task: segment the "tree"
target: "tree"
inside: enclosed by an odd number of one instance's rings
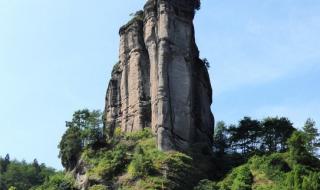
[[[303,131],[306,135],[306,140],[307,142],[306,147],[309,153],[313,154],[311,155],[316,155],[317,150],[320,146],[320,143],[318,129],[314,126],[316,126],[316,122],[313,120],[309,118],[305,123],[305,124],[303,127]]]
[[[203,64],[207,67],[205,68],[208,68],[209,70],[210,66],[210,62],[206,59],[208,58],[203,58],[205,59],[202,59]]]
[[[104,137],[102,126],[102,113],[98,110],[89,111],[87,108],[86,109],[77,111],[73,114],[73,118],[71,122],[66,122],[67,127],[73,127],[78,128],[81,132],[81,137],[83,146],[92,146],[96,145],[100,143],[103,143]]]
[[[199,0],[195,0],[195,10],[200,10],[201,6],[201,1]]]
[[[34,159],[33,163],[32,164],[32,165],[35,169],[37,173],[40,173],[41,171],[40,165],[39,164],[37,160],[38,159]]]
[[[241,121],[240,119],[238,126],[231,126],[228,131],[229,131],[230,135],[230,140],[232,144],[234,150],[240,150],[242,154],[246,156],[248,155],[256,152],[258,148],[257,147],[259,143],[259,137],[261,133],[260,130],[261,132],[260,122],[257,120],[252,119],[249,117],[244,117]]]
[[[226,125],[223,121],[219,121],[216,126],[214,132],[214,146],[215,152],[216,152],[218,156],[222,156],[226,153],[226,149],[230,146],[228,144],[227,129]]]
[[[7,170],[8,166],[10,163],[10,155],[8,154],[6,154],[5,158],[2,160],[1,160],[0,164],[1,162],[0,169],[0,174],[3,173],[5,173]]]
[[[36,190],[75,190],[74,186],[73,188],[74,180],[71,176],[66,175],[63,173],[58,173],[49,177],[44,183],[44,184],[36,188]]]
[[[262,135],[263,141],[262,147],[266,150],[262,150],[265,152],[271,152],[269,153],[276,152],[283,152],[287,150],[287,141],[295,130],[295,129],[289,119],[282,117],[280,118],[276,117],[272,118],[270,117],[265,119],[262,123],[262,127],[263,127],[262,131],[263,137]]]
[[[306,134],[300,131],[295,131],[292,135],[288,140],[287,143],[289,148],[290,156],[291,160],[297,163],[304,164],[308,164],[310,160],[311,156],[306,147],[307,143],[307,141]]]
[[[83,109],[85,110],[80,110],[75,112],[71,121],[67,121],[66,124],[67,129],[62,138],[58,146],[60,150],[59,155],[61,159],[62,165],[67,169],[72,169],[76,164],[84,148],[91,148],[95,149],[101,147],[105,142],[105,138],[103,133],[102,124],[102,113],[97,110],[90,111],[87,109]]]
[[[59,158],[61,158],[61,162],[63,166],[67,169],[73,169],[76,164],[82,151],[83,146],[82,145],[81,133],[80,129],[74,126],[70,126],[67,130],[64,135],[63,135],[58,147],[59,147],[60,151],[59,152]]]
[[[54,174],[54,170],[50,168],[47,168],[43,165],[42,165],[38,167],[42,167],[40,174],[35,167],[34,163],[30,163],[30,164],[23,161],[20,162],[16,160],[12,160],[8,166],[6,172],[0,174],[0,189],[9,189],[10,187],[14,187],[18,190],[22,190],[29,189],[32,187],[37,186],[43,183],[47,177],[52,176],[50,175]]]

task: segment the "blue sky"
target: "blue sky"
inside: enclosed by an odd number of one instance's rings
[[[9,153],[13,157],[30,161],[34,158],[56,168],[61,168],[58,153],[57,145],[65,129],[65,121],[70,119],[74,111],[82,108],[103,109],[105,92],[113,64],[117,62],[119,41],[118,28],[129,20],[129,15],[143,6],[145,0],[120,0],[116,1],[96,0],[0,0],[0,156]],[[309,116],[320,123],[320,39],[320,1],[316,0],[241,0],[203,0],[202,9],[197,14],[195,22],[197,42],[202,56],[207,58],[211,63],[210,74],[214,92],[214,102],[212,108],[217,120],[223,120],[229,123],[235,123],[245,115],[260,119],[269,116],[285,116],[292,120],[296,127],[300,127]]]

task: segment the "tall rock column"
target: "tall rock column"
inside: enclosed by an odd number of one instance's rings
[[[126,25],[121,28],[120,33],[119,63],[115,65],[112,74],[112,78],[109,84],[106,97],[105,118],[105,124],[108,130],[111,134],[115,127],[119,126],[123,131],[128,132],[137,131],[150,126],[150,92],[149,88],[150,84],[149,73],[149,61],[148,54],[145,47],[143,37],[143,12],[138,12],[132,20]]]
[[[206,66],[199,57],[199,52],[195,42],[193,21],[198,0],[148,0],[143,11],[138,12],[131,21],[120,29],[120,51],[119,62],[114,68],[107,92],[106,98],[105,117],[106,130],[112,134],[115,127],[119,126],[125,132],[137,131],[149,126],[157,136],[157,143],[160,150],[172,150],[187,151],[195,146],[211,148],[214,121],[210,106],[212,102],[212,90]]]
[[[210,110],[211,100],[211,87],[206,68],[199,58],[199,53],[195,43],[194,36],[193,20],[195,11],[196,0],[149,0],[145,6],[144,10],[145,14],[144,37],[150,60],[151,97],[152,113],[152,128],[157,133],[158,145],[161,150],[185,150],[189,149],[191,145],[198,143],[209,145],[211,144],[211,137],[213,130],[213,117]],[[206,77],[196,76],[198,74]],[[201,81],[193,81],[200,79],[201,77]]]

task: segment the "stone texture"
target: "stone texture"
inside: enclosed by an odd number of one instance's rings
[[[120,126],[122,130],[127,132],[140,130],[146,127],[151,127],[157,136],[158,147],[162,150],[172,150],[187,151],[194,145],[211,146],[214,121],[210,106],[212,102],[212,91],[208,73],[203,61],[199,59],[199,52],[195,42],[193,20],[195,13],[196,0],[148,0],[143,12],[139,12],[135,18],[126,25],[120,29],[120,61],[114,68],[107,92],[105,114],[107,129],[112,132],[116,126]]]
[[[150,116],[149,73],[149,59],[143,40],[143,22],[141,18],[141,12],[128,24],[120,29],[120,51],[119,62],[114,67],[107,91],[105,111],[105,124],[111,134],[115,127],[120,127],[124,131],[130,132],[140,130],[146,127],[150,126]]]

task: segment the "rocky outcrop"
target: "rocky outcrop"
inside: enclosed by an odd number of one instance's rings
[[[114,67],[112,73],[112,77],[109,83],[107,92],[105,112],[106,126],[112,130],[108,130],[112,132],[114,128],[119,126],[124,131],[132,132],[133,131],[141,130],[146,127],[150,126],[150,101],[149,82],[150,84],[149,75],[149,61],[148,54],[145,47],[143,39],[143,12],[138,12],[135,16],[132,21],[131,21],[120,29],[120,50],[119,62]]]
[[[148,0],[143,11],[138,12],[129,23],[120,29],[120,51],[119,62],[114,68],[107,92],[106,98],[105,117],[106,128],[111,134],[115,127],[119,126],[122,130],[127,132],[140,130],[149,126],[157,136],[158,146],[160,150],[176,150],[187,151],[194,145],[200,145],[206,147],[211,147],[214,121],[210,106],[212,102],[212,90],[206,66],[199,57],[199,52],[195,42],[193,20],[198,1],[194,0]]]

